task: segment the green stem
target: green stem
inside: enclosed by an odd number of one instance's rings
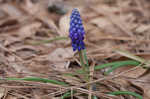
[[[79,52],[79,56],[82,68],[84,68],[85,71],[85,66],[83,56],[82,50],[80,51]]]
[[[89,67],[88,59],[86,53],[86,49],[83,50],[83,54],[86,64],[86,66]]]
[[[85,75],[85,79],[87,83],[89,80],[89,67],[86,66],[87,61],[85,60],[87,60],[87,56],[85,59],[86,54],[85,56],[86,52],[83,51],[85,50],[81,50],[80,52],[79,50],[79,54],[81,65],[82,65],[83,75]],[[86,61],[86,64],[85,62]]]

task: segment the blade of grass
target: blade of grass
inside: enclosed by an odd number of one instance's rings
[[[133,65],[139,65],[141,63],[133,60],[127,60],[125,61],[121,61],[113,62],[105,64],[95,66],[94,70],[97,70],[102,69],[108,67],[119,65],[123,66],[135,64]]]
[[[113,67],[104,73],[106,75],[107,75],[113,71],[114,70],[120,67],[132,65],[130,66],[139,66],[140,63],[136,61],[123,61],[119,63],[116,63],[118,64],[111,66]]]
[[[76,75],[77,74],[69,73],[63,73],[65,74],[61,74],[65,76],[75,77]]]
[[[61,95],[61,99],[63,99],[71,97],[71,91],[69,91],[65,93],[64,93],[62,97]],[[92,99],[98,99],[97,96],[92,96]],[[77,91],[73,91],[73,94],[77,93],[75,92]]]
[[[142,63],[145,63],[146,61],[146,60],[138,56],[136,56],[133,54],[126,51],[121,50],[117,49],[116,48],[115,52],[119,53],[119,54],[127,57],[134,60],[138,61]]]
[[[85,71],[83,69],[79,69],[75,71],[76,73],[81,74],[85,74]]]
[[[38,42],[30,43],[33,45],[38,45],[47,43],[51,43],[55,41],[62,40],[68,40],[70,38],[68,37],[55,37],[55,38],[48,40],[43,40]]]
[[[67,86],[69,85],[64,82],[59,81],[55,80],[46,79],[46,78],[32,77],[27,77],[25,78],[5,78],[5,80],[17,80],[30,81],[41,82],[46,83],[50,83],[60,85]]]
[[[130,95],[134,96],[139,99],[143,99],[144,98],[140,95],[134,92],[126,91],[117,91],[108,93],[110,95]]]
[[[118,61],[117,62],[106,63],[106,64],[98,65],[94,67],[94,70],[99,70],[107,67],[112,67],[116,69],[118,67],[120,66],[134,65],[134,66],[137,66],[140,65],[140,62],[138,62],[134,60]],[[83,74],[85,73],[82,69],[76,70],[76,73]],[[111,72],[112,70],[109,71],[108,72]],[[113,70],[115,70],[113,69]],[[116,68],[115,67],[116,67]]]
[[[63,99],[71,97],[71,95],[76,93],[76,91],[72,91],[74,92],[72,94],[71,91],[67,91],[69,92],[64,93],[62,97],[61,95],[61,99]]]
[[[93,96],[92,99],[98,99],[98,97],[97,96]]]

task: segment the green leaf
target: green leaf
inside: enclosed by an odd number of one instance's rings
[[[42,40],[38,42],[33,43],[29,43],[33,45],[38,45],[47,43],[51,43],[55,41],[62,40],[68,40],[70,38],[68,37],[55,37],[55,38],[48,40]]]
[[[97,70],[102,69],[107,67],[120,66],[134,65],[139,65],[141,63],[133,60],[128,60],[126,61],[120,61],[108,63],[100,65],[95,66],[94,70]]]
[[[130,95],[134,96],[139,99],[143,99],[144,98],[140,95],[134,92],[126,91],[117,91],[108,93],[110,95],[126,95],[124,94],[129,95]]]
[[[146,61],[146,60],[140,57],[133,54],[129,52],[117,49],[116,48],[115,52],[119,53],[119,54],[127,57],[134,60],[138,61],[142,63],[145,63]]]
[[[120,67],[132,65],[130,66],[139,66],[140,63],[136,61],[123,61],[121,62],[116,64],[111,67],[113,68],[111,68],[103,74],[107,74],[106,75],[108,74],[116,69]]]
[[[67,91],[69,92],[64,93],[63,97],[62,95],[61,98],[62,99],[63,99],[71,97],[71,91]],[[72,94],[75,94],[76,92],[77,91],[73,91]]]
[[[59,81],[55,80],[46,79],[46,78],[32,77],[27,77],[25,78],[5,78],[5,80],[19,80],[30,81],[41,82],[46,83],[50,83],[60,85],[68,86],[69,85],[64,82]]]

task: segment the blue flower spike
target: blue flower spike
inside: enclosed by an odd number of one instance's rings
[[[73,9],[72,12],[70,19],[70,25],[69,32],[69,36],[71,39],[73,51],[77,51],[76,50],[80,51],[84,49],[85,49],[84,39],[84,35],[85,33],[84,28],[82,23],[82,19],[81,19],[79,11],[77,9]]]

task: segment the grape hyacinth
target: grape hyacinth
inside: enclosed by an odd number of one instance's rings
[[[82,19],[81,19],[79,11],[77,9],[73,9],[72,12],[70,19],[70,23],[69,36],[71,38],[73,51],[77,51],[76,50],[80,51],[84,49],[85,49],[85,45],[83,39],[84,41],[84,35],[85,33],[84,28],[82,23]]]

